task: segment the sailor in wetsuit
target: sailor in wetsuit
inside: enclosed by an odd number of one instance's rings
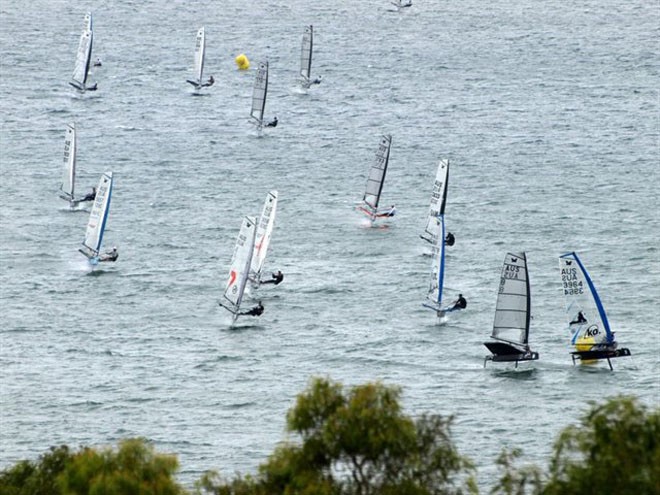
[[[242,315],[255,316],[259,316],[264,312],[264,308],[261,302],[262,301],[259,301],[257,306],[256,306],[248,311],[239,314]]]
[[[284,277],[283,273],[279,270],[277,272],[272,274],[272,276],[271,280],[262,281],[261,284],[272,284],[277,285],[282,282]]]
[[[276,127],[278,124],[278,119],[276,115],[273,120],[265,125],[265,127]]]
[[[87,194],[85,197],[83,197],[81,201],[85,202],[86,201],[92,201],[95,199],[96,195],[96,188],[94,187],[92,187],[92,192]]]
[[[467,305],[467,301],[466,300],[462,295],[463,294],[459,294],[458,298],[454,304],[451,309],[454,310],[461,309],[465,309]]]
[[[118,252],[117,247],[113,247],[111,251],[109,251],[103,255],[99,258],[99,261],[104,262],[115,262],[118,258]]]

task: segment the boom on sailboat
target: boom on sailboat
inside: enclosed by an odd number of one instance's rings
[[[87,86],[93,42],[93,32],[92,27],[93,25],[91,13],[88,13],[85,17],[84,28],[80,38],[76,59],[75,67],[73,72],[72,79],[69,84],[82,92],[89,91],[93,91],[97,90],[97,85],[96,81],[92,86]]]
[[[209,87],[213,85],[215,81],[213,76],[209,76],[207,81],[203,83],[203,72],[204,68],[206,44],[205,33],[205,28],[201,27],[197,32],[194,61],[194,79],[187,79],[187,82],[194,86],[195,90],[199,90],[205,87]]]
[[[235,246],[230,266],[229,277],[227,281],[225,290],[219,304],[221,306],[232,313],[232,322],[235,322],[241,314],[240,309],[249,275],[251,263],[254,251],[254,247],[256,235],[256,218],[251,216],[246,216],[243,220]]]
[[[89,259],[90,264],[96,265],[100,262],[111,261],[116,261],[118,254],[116,247],[104,254],[100,253],[108,217],[113,187],[113,176],[112,172],[107,172],[102,175],[97,189],[96,196],[90,215],[82,248],[78,250]]]
[[[362,200],[357,209],[368,217],[372,224],[379,219],[389,219],[395,215],[396,211],[394,204],[388,208],[379,208],[380,201],[384,182],[387,171],[390,155],[391,143],[392,139],[391,135],[382,135],[374,162],[371,167],[369,173],[365,193]]]
[[[610,359],[618,357],[631,356],[630,350],[626,348],[619,348],[612,331],[602,303],[594,285],[586,269],[575,252],[564,253],[559,258],[559,265],[566,307],[566,315],[571,336],[571,344],[575,346],[576,351],[571,352],[573,364],[578,360],[587,361],[606,359],[611,370],[613,369]]]
[[[502,362],[515,362],[516,368],[520,361],[538,360],[539,356],[537,352],[532,351],[529,346],[530,310],[531,297],[526,255],[522,253],[506,253],[500,279],[494,322],[491,337],[496,342],[485,342],[484,345],[493,353],[484,359],[484,368],[487,361]]]

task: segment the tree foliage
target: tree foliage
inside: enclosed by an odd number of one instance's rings
[[[287,443],[279,447],[260,468],[258,476],[250,481],[251,492],[221,491],[229,485],[207,485],[206,489],[216,494],[228,494],[237,495],[241,493],[299,495],[391,495],[433,495],[476,492],[471,464],[458,453],[451,440],[449,431],[452,419],[435,416],[423,416],[415,420],[403,413],[400,404],[400,389],[377,383],[369,383],[346,390],[339,384],[323,379],[314,379],[306,391],[299,395],[287,418],[288,431],[300,437],[300,443]]]
[[[632,397],[620,397],[598,405],[594,405],[577,426],[570,426],[563,430],[556,442],[550,468],[549,479],[543,493],[547,495],[566,495],[590,493],[615,493],[619,495],[656,495],[660,493],[660,409],[650,413]]]

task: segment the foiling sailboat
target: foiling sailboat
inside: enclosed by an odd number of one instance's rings
[[[370,169],[365,192],[362,200],[357,209],[368,217],[372,224],[379,219],[388,219],[394,216],[396,211],[394,205],[388,208],[379,208],[380,201],[384,182],[389,162],[392,137],[389,135],[383,135],[376,153],[375,160]]]
[[[77,54],[75,67],[73,72],[72,79],[69,84],[82,92],[89,91],[93,91],[97,90],[97,85],[96,81],[92,86],[87,86],[93,42],[93,22],[91,12],[85,16],[84,28],[80,38]]]
[[[251,216],[246,216],[243,220],[235,246],[231,262],[229,276],[224,293],[221,300],[219,301],[219,305],[228,310],[232,315],[234,323],[241,314],[240,309],[249,276],[256,235],[256,218]]]
[[[209,87],[215,83],[213,76],[209,76],[207,81],[203,83],[203,74],[205,58],[206,45],[205,32],[205,28],[201,27],[197,33],[194,60],[194,79],[187,79],[187,82],[194,86],[195,90],[199,90],[204,87]]]
[[[269,66],[268,61],[264,62],[260,62],[256,72],[254,85],[253,89],[252,104],[250,115],[259,132],[264,127],[276,127],[278,122],[276,115],[273,120],[265,124],[264,119],[265,108],[268,88],[268,82]]]
[[[249,279],[257,286],[261,283],[261,278],[272,234],[277,210],[278,192],[274,190],[269,192],[265,201],[263,207],[257,228],[253,255],[251,263]]]
[[[521,253],[506,253],[500,279],[493,329],[491,335],[495,342],[485,342],[484,345],[493,353],[484,359],[484,368],[487,361],[502,362],[515,362],[516,368],[519,361],[529,361],[538,359],[540,355],[529,348],[530,310],[531,295],[526,256],[524,252]]]
[[[419,236],[427,242],[433,244],[435,243],[435,237],[437,230],[436,226],[438,217],[444,216],[447,197],[447,191],[449,168],[449,160],[440,160],[437,170],[432,192],[429,211],[427,218],[427,222],[424,233]],[[454,243],[454,234],[448,233],[445,239],[446,244],[451,247]]]
[[[311,72],[313,49],[313,26],[310,25],[305,27],[302,40],[301,55],[301,69],[300,67],[301,84],[304,89],[308,89],[312,84],[320,84],[322,79],[322,75],[312,81],[311,76]]]
[[[75,208],[82,202],[94,200],[94,192],[81,198],[75,198],[75,191],[76,165],[77,140],[75,124],[71,123],[67,127],[65,138],[63,168],[62,181],[60,187],[60,197],[68,202],[71,209]]]
[[[85,237],[83,243],[83,247],[78,250],[89,259],[90,264],[96,265],[100,262],[112,261],[116,261],[118,254],[116,247],[109,252],[101,255],[101,248],[108,217],[113,187],[113,176],[112,172],[106,172],[101,177],[96,193],[96,197],[88,221]]]
[[[586,269],[575,252],[570,252],[559,256],[559,264],[566,306],[566,314],[571,335],[571,343],[577,350],[571,353],[573,364],[579,359],[583,362],[606,359],[610,368],[613,369],[610,359],[618,357],[631,356],[630,350],[626,348],[619,348],[612,331],[602,303],[594,285]]]

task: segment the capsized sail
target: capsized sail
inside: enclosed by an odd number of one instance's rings
[[[241,226],[232,257],[229,274],[225,290],[220,304],[234,314],[234,321],[238,316],[246,285],[248,278],[253,254],[256,235],[256,218],[251,216],[246,216]]]
[[[263,126],[263,122],[268,86],[268,61],[264,62],[260,62],[256,72],[254,85],[253,89],[252,104],[250,115],[255,121],[256,125],[260,128]]]
[[[369,173],[365,193],[363,197],[362,204],[359,209],[369,216],[373,222],[378,216],[378,208],[389,161],[392,137],[389,135],[382,135],[374,162],[371,167]]]
[[[436,218],[441,215],[444,215],[447,196],[447,188],[449,169],[449,160],[440,160],[437,170],[432,192],[429,211],[427,218],[427,222],[424,233],[421,238],[429,242],[435,242],[433,237],[435,230]]]
[[[60,188],[61,193],[60,197],[70,202],[74,202],[75,182],[76,152],[76,136],[75,123],[70,123],[67,127],[65,138],[63,168],[62,181]]]
[[[102,245],[103,237],[107,221],[112,193],[113,180],[113,176],[112,172],[107,172],[102,175],[98,186],[96,190],[96,195],[92,209],[90,213],[83,246],[79,251],[91,260],[98,260],[99,253]]]
[[[205,38],[205,28],[201,27],[197,33],[194,60],[194,79],[186,81],[192,84],[198,89],[201,87],[204,67],[206,43]]]
[[[278,195],[277,191],[274,190],[269,192],[265,201],[263,207],[257,228],[254,248],[254,252],[251,263],[250,278],[257,283],[260,281],[262,272],[271,238],[277,209]]]
[[[614,336],[612,332],[604,309],[595,287],[588,273],[575,251],[561,255],[559,259],[561,277],[566,307],[566,315],[571,333],[571,344],[575,345],[602,344],[609,345],[614,343]]]
[[[528,344],[530,321],[530,288],[527,265],[526,256],[524,252],[521,253],[506,253],[501,274],[492,333],[491,337],[498,340],[514,344],[524,345]]]
[[[302,40],[301,55],[301,65],[300,72],[303,82],[303,86],[309,87],[310,85],[313,45],[313,26],[310,25],[305,27]]]
[[[433,218],[433,224],[430,230],[434,240],[431,255],[432,261],[430,282],[427,297],[430,302],[426,306],[436,311],[441,312],[448,308],[443,308],[443,291],[445,260],[445,250],[444,235],[445,227],[443,214]]]

